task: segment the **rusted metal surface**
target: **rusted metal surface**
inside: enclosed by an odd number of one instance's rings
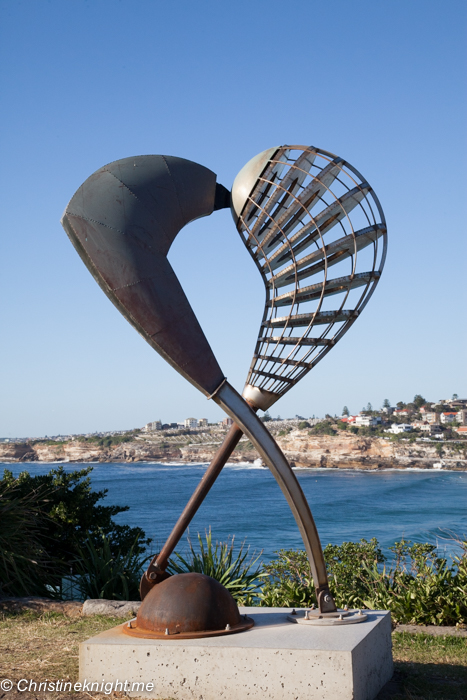
[[[224,586],[210,577],[199,573],[187,573],[173,576],[154,587],[145,598],[137,614],[136,623],[123,627],[126,633],[135,636],[169,639],[174,637],[180,639],[222,635],[235,633],[251,628],[254,623],[250,618],[240,615],[236,602]]]

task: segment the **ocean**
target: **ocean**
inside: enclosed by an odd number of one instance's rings
[[[351,470],[297,469],[296,474],[307,498],[317,525],[322,544],[377,538],[384,553],[389,554],[388,548],[397,540],[403,538],[418,542],[430,542],[439,546],[441,554],[452,555],[457,549],[448,539],[450,533],[467,538],[467,472],[424,470],[388,470],[373,472]],[[274,478],[267,468],[249,464],[227,464],[190,526],[191,539],[211,527],[213,538],[222,541],[234,534],[237,544],[245,540],[251,551],[263,552],[262,558],[269,561],[279,549],[303,548],[300,535],[290,510]],[[206,469],[206,464],[109,463],[92,465],[91,479],[94,490],[109,489],[103,505],[129,505],[130,510],[117,516],[116,522],[141,527],[153,541],[151,548],[154,552],[162,545]],[[41,463],[0,463],[0,468],[8,468],[16,475],[25,470],[34,475],[48,472],[59,464]],[[86,465],[64,464],[66,471],[79,469]],[[186,547],[186,539],[177,548],[182,554]]]

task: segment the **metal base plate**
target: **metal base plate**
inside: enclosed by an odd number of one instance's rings
[[[367,620],[367,615],[360,610],[344,610],[338,609],[337,613],[321,613],[317,610],[305,611],[303,615],[287,615],[287,619],[291,622],[303,625],[320,626],[330,626],[356,624]]]
[[[241,623],[232,626],[227,629],[217,630],[206,630],[208,631],[177,633],[171,634],[158,632],[141,628],[138,628],[136,618],[130,621],[123,626],[122,630],[125,634],[136,637],[142,638],[164,640],[168,641],[171,640],[203,638],[211,637],[234,634],[245,631],[254,626],[254,620],[243,614]]]

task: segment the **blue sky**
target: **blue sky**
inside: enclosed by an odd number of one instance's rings
[[[199,162],[214,171],[229,189],[238,170],[257,152],[284,143],[311,144],[341,155],[365,175],[378,195],[388,220],[389,252],[382,280],[361,318],[325,359],[272,409],[275,416],[339,413],[345,403],[353,412],[370,402],[409,400],[418,392],[433,400],[456,393],[467,396],[465,321],[466,317],[465,132],[466,4],[456,0],[442,4],[428,0],[353,2],[336,1],[178,2],[111,0],[0,0],[2,126],[0,171],[2,199],[1,313],[1,381],[0,436],[32,436],[138,427],[150,420],[177,421],[191,415],[219,420],[223,413],[177,374],[138,336],[96,285],[69,242],[58,220],[75,190],[94,170],[117,158],[148,153],[176,155]],[[178,236],[170,257],[226,376],[240,390],[244,384],[262,312],[264,294],[262,283],[234,228],[229,212],[224,211],[190,225]]]

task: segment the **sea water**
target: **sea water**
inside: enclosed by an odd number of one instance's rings
[[[296,474],[310,505],[323,545],[376,537],[385,554],[389,554],[388,548],[401,537],[417,542],[430,542],[438,545],[440,554],[452,555],[457,550],[446,538],[450,532],[467,540],[467,472],[404,469],[371,472],[354,470],[320,469],[296,469]],[[251,464],[226,465],[192,522],[190,529],[191,540],[211,527],[214,539],[225,541],[228,536],[234,536],[237,543],[244,541],[267,561],[278,549],[303,548],[299,532],[288,505],[269,469]],[[101,505],[128,505],[130,510],[115,517],[118,523],[141,527],[152,540],[151,550],[156,551],[165,541],[206,469],[206,464],[104,463],[93,465],[91,477],[93,490],[109,490]],[[24,469],[33,475],[46,473],[59,465],[43,463],[0,464],[0,469],[9,468],[16,477]],[[83,468],[82,464],[64,464],[66,472]],[[182,554],[186,547],[185,540],[177,548]]]

